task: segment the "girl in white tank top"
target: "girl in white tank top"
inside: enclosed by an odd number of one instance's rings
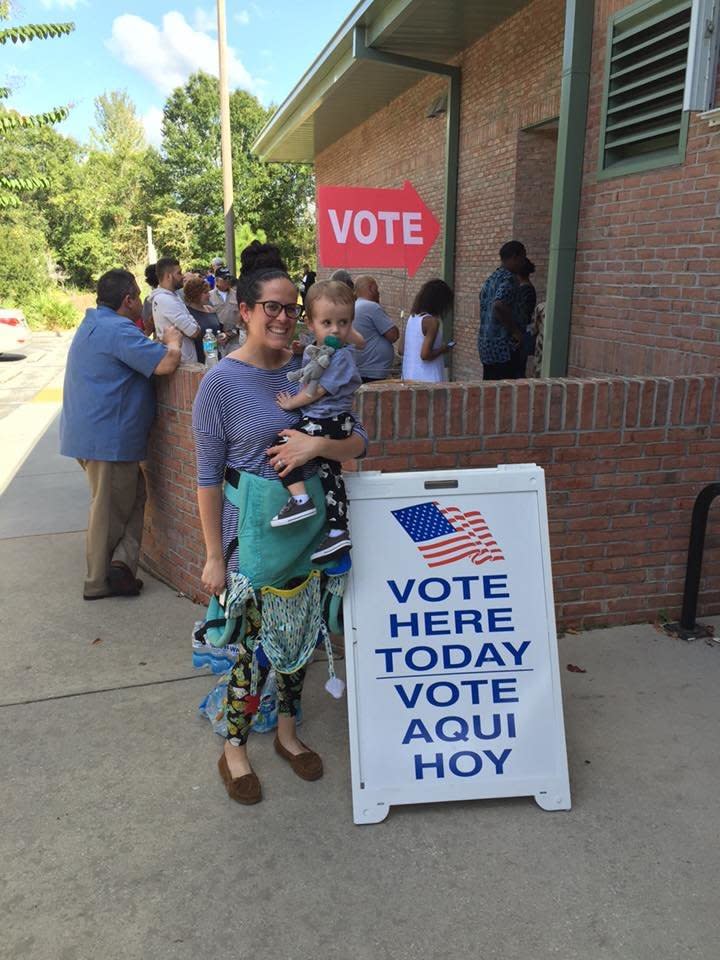
[[[411,313],[406,325],[402,350],[402,379],[430,382],[443,382],[446,378],[443,356],[451,347],[442,343],[441,317],[453,303],[453,291],[443,280],[435,279],[425,283],[414,300]]]

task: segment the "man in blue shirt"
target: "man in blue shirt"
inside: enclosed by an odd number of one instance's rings
[[[147,439],[155,411],[155,395],[150,376],[174,373],[180,362],[182,333],[171,326],[165,332],[162,343],[149,340],[134,323],[142,311],[139,288],[131,272],[113,269],[100,278],[97,289],[97,309],[89,309],[75,335],[69,351],[65,375],[60,432],[60,453],[77,459],[87,474],[92,495],[87,536],[87,575],[83,596],[88,601],[116,595],[137,596],[143,583],[136,578],[145,504],[145,480],[139,463],[146,458]]]
[[[513,240],[504,244],[500,250],[501,264],[484,283],[480,293],[480,327],[478,337],[478,349],[483,368],[483,380],[514,379],[518,377],[517,367],[512,360],[513,351],[521,347],[524,331],[520,330],[515,318],[515,302],[517,294],[517,284],[515,276],[527,254],[524,245],[518,241]]]

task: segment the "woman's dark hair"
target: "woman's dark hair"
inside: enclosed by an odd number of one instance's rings
[[[156,268],[156,264],[151,264],[146,267],[144,273],[145,280],[150,287],[154,289],[159,285]]]
[[[121,269],[114,269],[107,272],[99,278],[97,286],[97,306],[107,306],[114,310],[118,310],[126,296],[133,296],[139,292],[134,275],[128,271]]]
[[[518,271],[518,275],[525,276],[529,276],[534,273],[536,270],[535,264],[528,258],[526,256],[521,262]]]
[[[419,290],[413,302],[411,310],[412,314],[428,314],[439,317],[447,311],[453,304],[454,296],[452,289],[442,279],[433,279],[426,282]]]
[[[522,257],[526,256],[526,248],[522,243],[516,240],[512,240],[507,242],[500,248],[499,255],[500,260],[503,261],[515,257]]]
[[[278,247],[271,244],[262,244],[256,240],[244,248],[240,255],[241,268],[237,286],[239,303],[244,303],[253,308],[260,298],[263,284],[270,280],[281,278],[290,279],[286,266],[282,258]]]

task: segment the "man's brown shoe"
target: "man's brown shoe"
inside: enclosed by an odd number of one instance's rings
[[[276,736],[274,743],[275,750],[278,754],[289,762],[296,775],[307,781],[313,781],[319,779],[323,776],[323,766],[321,757],[300,741],[301,745],[306,749],[301,753],[296,755],[287,751]]]
[[[238,778],[233,779],[224,752],[218,760],[218,768],[228,794],[236,802],[247,805],[255,804],[261,801],[262,797],[261,785],[255,773],[251,773]]]
[[[143,582],[134,576],[129,568],[124,562],[118,561],[112,561],[108,573],[108,581],[111,593],[116,596],[137,596],[142,588]]]

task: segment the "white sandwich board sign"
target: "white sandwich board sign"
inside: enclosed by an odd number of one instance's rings
[[[535,464],[484,469],[417,473],[360,473],[347,477],[353,542],[353,563],[344,602],[354,823],[375,823],[384,819],[393,804],[530,796],[546,811],[571,808],[552,590],[544,474]]]

